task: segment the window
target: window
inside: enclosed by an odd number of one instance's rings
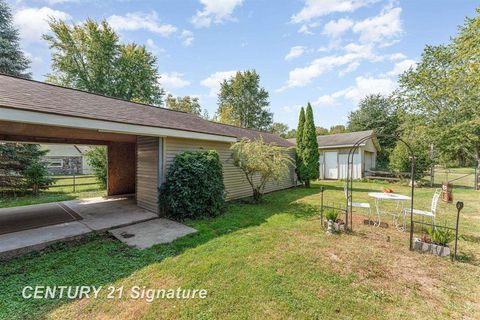
[[[63,159],[50,159],[48,165],[49,168],[56,168],[63,167]]]

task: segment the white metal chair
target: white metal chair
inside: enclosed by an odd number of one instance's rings
[[[419,210],[414,208],[413,210],[413,214],[431,218],[432,220],[432,226],[435,227],[435,223],[436,211],[438,203],[441,193],[441,189],[437,188],[432,198],[431,207],[431,211],[427,211]],[[408,208],[405,208],[403,214],[404,212],[404,222],[406,218],[406,215],[410,213],[412,209]]]
[[[351,205],[352,207],[368,209],[368,219],[370,223],[371,209],[370,203],[366,202],[350,202],[349,200],[348,204],[349,206]],[[346,184],[344,187],[344,190],[345,198],[348,199],[347,188]]]

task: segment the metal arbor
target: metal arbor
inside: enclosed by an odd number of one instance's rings
[[[346,214],[345,218],[346,228],[352,230],[353,224],[353,208],[352,204],[353,196],[352,198],[353,190],[353,166],[354,156],[361,144],[371,138],[375,137],[392,138],[402,142],[406,146],[409,151],[411,159],[411,190],[410,213],[410,250],[413,250],[413,216],[414,200],[415,178],[416,167],[415,164],[415,156],[413,150],[409,144],[399,137],[395,135],[380,134],[380,135],[375,134],[371,134],[360,139],[353,145],[349,151],[348,156],[347,169],[346,208]],[[348,227],[350,220],[350,228]]]

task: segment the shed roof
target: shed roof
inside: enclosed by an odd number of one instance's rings
[[[239,139],[243,138],[256,139],[262,137],[265,142],[286,147],[292,147],[292,143],[275,134],[261,131],[228,125],[206,120],[196,115],[192,114],[144,104],[131,102],[101,95],[32,80],[28,80],[0,74],[0,107],[89,119],[154,127],[196,132],[231,137]]]
[[[361,139],[374,134],[374,130],[367,130],[365,131],[361,131],[344,133],[327,135],[321,135],[317,136],[317,140],[319,148],[340,147],[350,147],[354,145],[358,141]],[[376,143],[376,139],[377,138],[373,137],[374,143],[378,150],[378,143]],[[290,142],[295,143],[296,138],[291,138],[293,139],[288,139]],[[364,145],[365,143],[360,144]]]

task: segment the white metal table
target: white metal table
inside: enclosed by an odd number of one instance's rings
[[[380,205],[382,201],[393,201],[397,203],[397,211],[401,204],[401,207],[398,214],[389,212],[384,212],[393,216],[393,222],[397,229],[404,231],[406,228],[405,223],[406,225],[405,219],[403,219],[403,223],[400,228],[398,219],[403,211],[404,206],[404,202],[411,199],[411,197],[399,194],[392,193],[378,192],[371,192],[367,194],[375,200],[375,206],[377,214],[378,220],[378,226],[380,226],[380,216],[382,212]]]

